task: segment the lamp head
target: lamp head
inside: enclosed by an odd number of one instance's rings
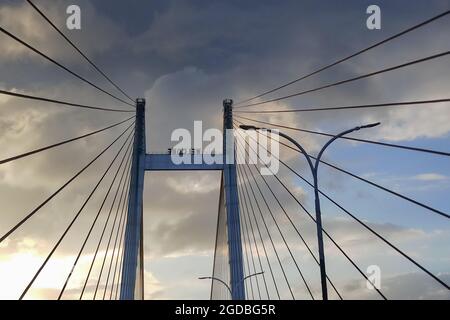
[[[376,122],[376,123],[369,124],[358,127],[357,126],[357,130],[368,128],[372,128],[377,126],[381,124],[380,122]]]
[[[256,127],[251,125],[240,125],[239,128],[245,130],[257,130],[260,129]]]
[[[374,123],[362,126],[362,128],[370,128],[375,127],[381,124],[381,122],[378,122]]]

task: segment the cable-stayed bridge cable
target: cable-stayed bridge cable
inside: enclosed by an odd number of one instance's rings
[[[114,196],[109,209],[108,214],[106,219],[100,236],[98,242],[87,274],[81,292],[79,299],[81,300],[84,294],[94,266],[100,248],[102,243],[103,237],[104,236],[111,216],[117,196],[122,185],[123,178],[125,177],[125,173],[128,172],[128,174],[125,179],[125,184],[129,184],[130,172],[131,166],[131,162],[130,160],[127,170],[123,171],[120,178],[114,193]],[[105,254],[107,254],[107,247]]]
[[[88,84],[96,89],[117,100],[123,103],[132,107],[136,107],[134,105],[120,98],[100,87],[95,84],[94,83],[75,72],[70,69],[37,49],[27,43],[21,39],[0,26],[0,32],[8,36],[39,55],[49,61],[66,71],[75,77]]]
[[[281,230],[278,225],[278,223],[274,222],[279,230],[286,247],[291,256],[302,279],[306,289],[310,296],[312,300],[316,300],[315,299],[310,288],[310,286],[306,280],[306,279],[303,273],[297,263],[292,252],[288,245],[284,235],[282,234]],[[284,208],[279,200],[276,195],[269,186],[264,179],[263,179],[266,184],[267,187],[274,198],[279,205],[282,210],[284,212]],[[275,219],[273,216],[274,220],[275,221]]]
[[[58,194],[64,189],[79,176],[99,158],[119,140],[134,124],[134,122],[129,126],[111,143],[104,149],[86,165],[65,183],[46,199],[34,209],[23,218],[13,227],[0,238],[0,243],[2,242],[9,236],[29,219],[43,207]]]
[[[318,87],[287,95],[264,101],[235,107],[233,108],[236,109],[245,108],[279,101],[303,95],[309,93],[320,91],[329,88],[356,81],[399,69],[407,67],[429,61],[449,55],[450,51],[445,51],[440,53],[432,55],[419,59],[414,60],[398,65],[391,67],[385,68],[372,72],[358,76],[343,80],[331,83]]]
[[[247,226],[243,224],[241,224],[241,229],[243,246],[243,250],[245,258],[247,269],[247,274],[252,274],[252,272],[250,266],[250,260],[249,256],[253,259],[251,252],[249,253],[247,237],[248,239],[248,232],[244,232],[249,230],[243,229]],[[246,296],[249,297],[251,292],[251,299],[255,301],[255,291],[253,285],[253,280],[251,277],[249,280],[250,285],[248,286],[246,282],[244,284],[247,290],[246,291]],[[241,202],[241,198],[239,198],[239,200],[240,204]],[[254,260],[252,260],[253,262],[253,267],[254,265]],[[250,290],[248,290],[248,287],[250,287]],[[239,193],[238,192],[238,197],[239,197]],[[255,271],[253,272],[256,272],[256,268]]]
[[[448,289],[450,289],[450,287],[433,274],[427,269],[405,253],[377,232],[366,223],[361,220],[340,205],[332,199],[327,195],[321,192],[322,195],[339,208],[346,213],[363,226],[396,251],[411,262],[417,267],[426,273]],[[325,164],[344,173],[346,173],[356,177],[356,176],[325,161],[321,160],[320,162]],[[299,153],[301,153],[301,151],[289,146],[284,144],[285,143],[279,142],[286,146]],[[283,163],[287,168],[293,171],[287,164]],[[313,185],[304,180],[306,182],[311,186]],[[314,159],[316,158],[310,155],[308,155]]]
[[[295,297],[293,293],[291,285],[287,277],[286,272],[284,268],[274,242],[265,218],[261,211],[260,212],[260,216],[264,226],[267,234],[272,246],[273,252],[275,253],[279,266],[281,270],[287,286],[289,290],[291,296],[295,301]],[[271,210],[261,190],[261,189],[258,188],[260,194],[265,204],[265,207],[269,210],[267,211],[271,212]],[[240,173],[240,166],[238,166],[238,170],[237,171],[239,175]],[[277,291],[279,297],[279,292],[277,289]]]
[[[124,204],[122,208],[122,214],[124,214],[124,217],[121,230],[119,232],[120,234],[120,238],[118,252],[115,264],[114,269],[113,279],[111,287],[110,296],[109,298],[111,301],[115,286],[116,276],[119,259],[121,260],[122,254],[124,249],[123,245],[126,226],[127,216],[126,212],[128,212],[129,192],[129,185],[126,192],[126,198],[123,204]],[[118,283],[119,281],[120,277],[117,281]],[[123,212],[125,209],[125,213]]]
[[[129,136],[125,140],[121,147],[100,178],[97,183],[91,191],[87,198],[85,200],[82,205],[60,237],[35,274],[22,293],[19,299],[22,300],[25,296],[37,278],[61,243],[71,228],[83,211],[85,207],[92,197],[106,176],[120,154],[131,136],[132,132],[130,132]]]
[[[125,207],[125,203],[128,198],[128,191],[129,185],[126,186],[123,196],[123,202],[121,198],[118,205],[118,209],[121,204],[122,205],[120,216],[114,242],[114,245],[111,256],[111,260],[109,266],[106,280],[105,287],[103,295],[103,300],[105,300],[112,268],[113,263],[116,250],[118,237],[121,229],[124,227],[124,223],[126,219],[127,213],[124,209]],[[112,296],[112,289],[111,287],[111,293],[110,293]]]
[[[259,238],[260,238],[266,260],[267,265],[268,265],[274,287],[276,291],[278,299],[281,300],[277,284],[274,276],[273,269],[270,262],[268,255],[261,232],[255,212],[256,211],[252,211],[252,213],[255,223],[256,228],[258,232]],[[238,187],[242,195],[242,185],[246,182],[242,180],[239,167],[237,171],[238,175],[238,179],[240,179],[240,183],[241,183]],[[253,198],[256,204],[260,214],[260,216],[262,216],[262,212],[260,207],[256,199],[256,197],[252,190]],[[251,216],[246,211],[246,215],[244,211],[244,214],[248,219],[251,223]],[[270,295],[268,290],[266,288],[269,301],[270,299]]]
[[[406,106],[415,106],[425,104],[434,104],[450,102],[450,98],[445,98],[441,99],[424,100],[412,101],[393,102],[385,103],[372,104],[350,105],[346,106],[326,107],[320,107],[306,108],[296,109],[280,110],[276,110],[240,111],[234,111],[234,113],[247,114],[268,114],[277,113],[275,114],[284,113],[311,112],[324,111],[347,110],[361,109],[370,108],[393,107]]]
[[[243,216],[243,222],[248,226],[250,226],[253,242],[255,245],[255,247],[257,254],[259,264],[259,268],[262,272],[263,268],[259,248],[256,238],[253,226],[253,222],[250,218],[250,214],[248,208],[247,199],[250,206],[251,211],[254,215],[254,208],[247,189],[246,190],[246,196],[244,193],[244,200],[247,211],[247,214]],[[266,293],[268,299],[270,300],[270,297],[266,279],[264,272],[262,275],[264,286]]]
[[[279,86],[250,98],[238,102],[237,104],[242,104],[261,97],[279,90],[293,84],[303,80],[348,60],[368,51],[388,42],[395,39],[400,37],[412,31],[420,28],[430,23],[446,16],[450,13],[450,9],[444,12],[422,22],[404,30],[396,34],[374,44],[370,46],[356,52],[350,55],[340,59],[330,64],[324,66],[312,72]]]
[[[243,199],[243,201],[245,205],[245,212],[242,219],[242,216],[241,218],[242,224],[246,231],[244,235],[245,236],[246,235],[247,236],[247,240],[249,244],[250,250],[252,257],[253,271],[249,270],[247,274],[250,275],[255,273],[258,272],[256,268],[253,256],[253,247],[252,243],[250,239],[249,226],[246,219],[245,218],[249,213],[248,205],[247,203],[247,199],[241,193],[240,195],[239,202],[240,204]],[[258,292],[259,300],[261,300],[261,292],[258,279],[256,278],[255,280],[257,284],[257,288]],[[260,270],[262,270],[261,260],[259,258]],[[258,255],[258,259],[259,257],[259,251],[257,251]],[[255,243],[254,241],[255,245],[256,247],[256,241]]]
[[[55,104],[59,104],[68,106],[73,107],[96,110],[105,111],[115,112],[128,113],[134,113],[136,110],[126,110],[110,108],[95,106],[90,106],[90,105],[74,103],[66,101],[48,98],[31,95],[15,92],[0,89],[0,94],[31,100],[47,102]]]
[[[61,299],[73,273],[88,241],[96,224],[108,197],[110,193],[124,162],[126,157],[128,153],[128,158],[127,163],[122,170],[126,170],[128,164],[131,160],[131,152],[129,153],[130,146],[131,148],[132,144],[132,140],[129,143],[127,148],[125,152],[117,169],[109,187],[93,221],[90,228],[74,261],[71,269],[59,294],[58,299],[59,300]]]
[[[112,85],[131,101],[134,102],[134,100],[122,89],[115,83],[89,58],[79,49],[77,45],[76,45],[47,17],[31,0],[27,0],[27,1],[45,20],[64,38],[82,57],[97,71]]]
[[[450,152],[414,147],[403,145],[387,143],[383,142],[357,138],[343,136],[338,139],[341,139],[372,144],[401,149],[405,150],[414,151],[432,154],[444,156],[450,156]],[[270,125],[277,127],[305,133],[320,135],[330,137],[334,137],[333,134],[321,132],[299,128],[274,123],[260,120],[252,119],[247,117],[239,116],[234,116],[237,118],[259,123]],[[235,120],[242,124],[242,122],[236,119]]]
[[[447,289],[450,289],[448,285],[427,269],[405,253],[376,231],[354,215],[322,191],[320,190],[318,192],[342,211],[351,217],[361,225],[391,247],[393,249],[411,262],[417,267],[426,273],[435,280]],[[258,145],[265,149],[269,153],[275,157],[281,163],[294,174],[301,179],[311,187],[314,187],[312,183],[303,177],[301,175],[285,162],[274,155],[262,145],[258,143]],[[316,220],[312,217],[304,207],[305,212],[315,221]],[[291,195],[295,200],[296,198],[291,192]],[[302,207],[301,203],[296,200]],[[252,147],[247,143],[250,148]],[[298,152],[298,150],[294,149]],[[288,190],[287,188],[284,189]]]
[[[101,129],[94,131],[90,133],[86,134],[73,138],[65,140],[62,141],[51,145],[43,147],[24,153],[14,156],[1,160],[0,161],[0,165],[13,161],[32,155],[38,153],[63,145],[71,142],[75,141],[100,133],[124,123],[136,117],[133,116],[120,122],[113,124]]]
[[[93,299],[95,300],[100,286],[100,284],[102,277],[103,272],[106,262],[108,256],[109,248],[114,231],[115,226],[117,221],[117,219],[120,215],[119,214],[119,209],[126,191],[129,184],[125,178],[124,182],[121,187],[120,195],[118,203],[116,207],[116,209],[108,240],[105,253],[103,257],[103,259],[95,290]],[[112,203],[111,207],[112,209],[116,201],[119,190],[119,189],[117,189]],[[102,235],[103,237],[103,233],[102,231]],[[106,292],[106,287],[105,290]]]
[[[400,193],[378,184],[365,178],[359,176],[346,170],[340,168],[336,166],[321,160],[320,162],[325,164],[330,167],[348,175],[352,176],[352,177],[371,185],[375,187],[391,194],[402,199],[414,204],[428,210],[429,211],[442,216],[446,218],[450,219],[450,214],[437,209],[418,201],[404,195]],[[269,136],[266,136],[271,139],[273,139]]]
[[[367,276],[341,247],[329,234],[326,230],[322,227],[323,232],[328,238],[338,249],[363,277],[368,281],[369,281],[368,277]],[[296,201],[302,208],[309,217],[316,223],[315,219],[298,200],[294,197],[292,193],[289,192],[290,195],[293,196]],[[380,296],[384,299],[386,300],[387,299],[384,295],[379,289],[375,287],[375,289]],[[249,141],[245,141],[246,145],[254,152],[256,152],[248,142]],[[276,174],[263,162],[267,169],[268,168],[276,178]],[[282,180],[277,179],[284,187],[287,191],[289,189],[280,181]],[[286,164],[279,159],[278,160],[286,166]],[[255,181],[257,186],[259,185],[254,177],[254,181]],[[319,193],[323,194],[320,190]],[[259,155],[256,153],[258,157],[259,159]],[[303,177],[299,176],[303,179],[305,179]],[[264,178],[262,175],[260,177]],[[329,281],[330,281],[328,277],[327,279]],[[259,146],[261,146],[260,143]]]
[[[278,199],[276,197],[276,199],[284,214],[304,244],[310,254],[313,258],[319,267],[320,263],[314,254],[296,226],[295,225],[291,218],[287,213],[287,212],[284,207]],[[328,281],[331,285],[341,300],[342,300],[342,296],[341,295],[335,286],[333,282],[329,278],[327,274],[326,277]],[[260,175],[267,187],[274,196],[274,192],[270,186],[265,178],[260,173]],[[257,183],[256,179],[253,174],[250,168],[247,163],[247,167],[250,172],[255,183]],[[247,181],[249,180],[247,173],[244,171]],[[282,184],[278,177],[274,174],[274,177]],[[244,148],[247,155],[250,157],[248,151]],[[253,189],[251,185],[250,183],[250,188]],[[239,136],[242,138],[242,135]],[[255,167],[256,169],[256,165],[254,165]],[[239,143],[242,145],[240,142]]]
[[[119,286],[121,283],[122,270],[124,253],[125,253],[124,246],[124,242],[125,232],[126,228],[123,228],[121,238],[121,248],[120,259],[118,263],[119,267],[117,274],[117,281],[115,285],[115,290],[114,299],[117,300],[120,289],[119,291]],[[128,210],[128,198],[129,198],[127,194],[127,205],[126,210]],[[127,218],[125,221],[125,226],[127,222]],[[117,267],[117,262],[116,265]]]
[[[306,243],[306,242],[299,232],[297,228],[295,226],[291,218],[288,215],[288,219],[302,240],[309,252],[319,267],[320,263],[312,252],[310,248]],[[327,274],[326,276],[327,280],[331,285],[336,293],[340,299],[340,300],[344,300],[343,299],[341,295]],[[251,175],[254,182],[258,185],[258,183],[252,171],[248,165],[247,164],[247,168]],[[267,187],[272,194],[273,190],[267,182],[268,181],[264,181]],[[243,170],[246,176],[247,181],[249,178],[246,172],[246,170]],[[260,175],[263,180],[265,180],[263,176],[261,175]],[[253,189],[252,188],[251,184],[249,184],[251,189]],[[274,176],[278,179],[278,178],[275,174]],[[253,166],[256,168],[256,165]],[[284,209],[283,207],[283,211],[285,211]]]
[[[314,296],[313,296],[311,291],[310,286],[307,282],[299,266],[297,261],[294,256],[286,240],[285,236],[282,231],[273,214],[271,214],[272,218],[287,249],[293,261],[296,268],[299,273],[308,292],[312,300],[314,300]],[[275,193],[271,193],[273,197],[274,197],[278,204],[280,204],[278,199]],[[272,190],[269,187],[270,191]]]

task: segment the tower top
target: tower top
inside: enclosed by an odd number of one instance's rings
[[[224,107],[228,107],[232,106],[233,102],[233,100],[231,99],[224,99],[223,101],[223,105]]]
[[[145,105],[146,101],[144,98],[137,98],[136,100],[136,104],[139,105]]]

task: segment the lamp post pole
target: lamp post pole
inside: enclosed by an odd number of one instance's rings
[[[319,261],[321,280],[322,296],[323,300],[328,300],[328,295],[326,275],[325,258],[323,239],[322,220],[321,215],[320,200],[318,184],[318,170],[321,158],[327,147],[337,139],[352,132],[367,128],[371,128],[379,125],[380,123],[376,123],[360,126],[344,131],[336,135],[327,142],[322,148],[316,158],[314,163],[304,148],[295,140],[291,137],[279,131],[275,131],[275,133],[291,142],[299,149],[306,159],[313,176],[313,180],[315,201],[315,207],[316,221],[318,245],[319,257]],[[264,130],[268,132],[274,132],[273,130],[266,128],[260,128],[249,125],[241,125],[240,128],[244,130]]]

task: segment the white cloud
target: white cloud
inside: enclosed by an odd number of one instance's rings
[[[446,300],[450,299],[450,292],[427,275],[422,273],[414,272],[416,273],[406,273],[389,276],[384,276],[381,272],[381,292],[390,300],[394,299],[409,300]],[[354,280],[346,285],[343,294],[347,299],[378,299],[380,298],[378,294],[375,290],[367,290],[365,281]],[[448,283],[450,279],[450,274],[446,273],[437,275],[441,280]]]
[[[419,174],[411,178],[415,180],[426,181],[439,181],[446,180],[449,178],[446,176],[441,174],[433,173],[422,173],[424,174]]]
[[[219,188],[219,182],[211,176],[205,175],[200,175],[197,179],[193,179],[190,177],[184,177],[180,179],[176,179],[172,177],[167,178],[167,185],[177,193],[186,194],[211,193]]]

